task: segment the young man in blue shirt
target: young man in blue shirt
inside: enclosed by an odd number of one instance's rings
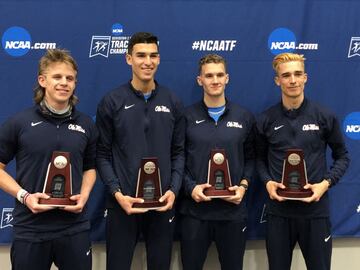
[[[183,215],[181,226],[181,255],[184,270],[199,270],[203,268],[209,246],[214,241],[218,250],[221,269],[226,270],[242,269],[246,238],[247,214],[245,194],[252,177],[255,159],[255,153],[253,144],[255,121],[251,113],[225,98],[225,88],[229,81],[225,59],[217,54],[209,54],[199,60],[199,74],[196,80],[203,89],[203,99],[187,108],[185,112],[186,124],[186,135],[185,142],[186,163],[184,175],[184,196],[180,204],[180,211]],[[205,195],[206,189],[211,186],[207,181],[210,154],[212,149],[224,149],[228,160],[232,186],[228,189],[235,194],[225,198],[212,198]]]

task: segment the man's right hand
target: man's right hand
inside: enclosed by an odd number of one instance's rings
[[[203,193],[204,189],[211,187],[211,185],[207,183],[204,184],[196,185],[193,190],[191,194],[192,198],[198,203],[204,201],[209,201],[212,199],[208,197]]]
[[[266,183],[266,188],[269,195],[270,199],[279,201],[281,202],[286,200],[286,199],[282,197],[277,194],[277,189],[283,189],[286,187],[283,184],[272,180],[271,180]]]
[[[148,211],[148,209],[138,208],[133,208],[133,204],[136,203],[143,203],[144,201],[143,199],[139,198],[135,198],[130,196],[124,195],[120,192],[116,192],[114,196],[118,203],[122,208],[128,215],[135,214],[139,214],[144,213]]]
[[[35,214],[40,213],[58,208],[55,206],[51,206],[47,205],[39,204],[39,200],[42,199],[46,199],[50,198],[50,196],[44,193],[43,193],[37,192],[39,193],[28,194],[28,195],[24,201],[24,204]]]

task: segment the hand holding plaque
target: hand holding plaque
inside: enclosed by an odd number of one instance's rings
[[[69,205],[75,205],[77,202],[70,200],[72,193],[72,178],[70,158],[70,152],[64,152],[54,151],[52,155],[51,162],[49,163],[47,172],[45,180],[43,192],[50,196],[50,199],[40,199],[39,204],[62,207]]]
[[[159,200],[162,195],[161,183],[160,174],[160,170],[158,166],[158,159],[155,157],[148,158],[143,158],[141,161],[141,166],[139,170],[138,177],[136,192],[136,198],[141,198],[145,201],[142,203],[134,203],[132,208],[140,208],[152,210],[165,206],[167,202],[160,202]]]
[[[294,200],[300,200],[304,198],[311,197],[313,193],[312,191],[304,188],[304,186],[308,183],[307,176],[306,167],[303,150],[299,149],[288,149],[286,152],[286,157],[284,161],[282,177],[282,183],[285,187],[285,189],[278,189],[277,191],[278,195],[287,199]]]
[[[207,183],[211,185],[211,187],[204,190],[204,194],[208,197],[213,198],[223,198],[230,197],[235,195],[235,191],[231,191],[227,188],[232,187],[230,173],[228,163],[228,159],[227,161],[225,151],[224,149],[212,149],[208,167],[208,179]]]

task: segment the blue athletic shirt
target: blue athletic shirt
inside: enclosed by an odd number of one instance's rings
[[[215,122],[218,122],[218,120],[223,113],[224,113],[225,109],[225,105],[218,107],[208,107],[208,112],[210,117],[214,119]]]

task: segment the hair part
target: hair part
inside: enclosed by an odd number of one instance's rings
[[[63,63],[70,64],[77,73],[78,69],[77,64],[75,60],[71,55],[69,51],[64,49],[49,49],[39,60],[38,72],[38,76],[43,75],[49,66],[55,63]],[[45,95],[45,89],[37,81],[34,91],[34,96],[33,98],[35,103],[38,104],[42,101]],[[78,98],[73,94],[69,99],[69,103],[72,107],[78,102]]]
[[[225,71],[226,73],[227,67],[226,59],[221,56],[216,54],[208,54],[204,56],[199,60],[198,66],[199,68],[199,75],[201,75],[202,71],[202,67],[206,64],[208,64],[213,63],[218,64],[222,63],[224,65]]]
[[[289,62],[293,61],[297,61],[301,62],[305,69],[305,63],[306,57],[305,59],[304,55],[292,53],[282,53],[274,57],[272,64],[273,68],[276,73],[278,72],[278,68],[280,64]]]
[[[128,45],[127,53],[131,55],[133,50],[133,47],[137,44],[141,43],[152,44],[156,44],[156,45],[159,50],[158,40],[157,36],[153,35],[152,33],[146,32],[138,32],[134,34],[133,34],[130,39]]]

